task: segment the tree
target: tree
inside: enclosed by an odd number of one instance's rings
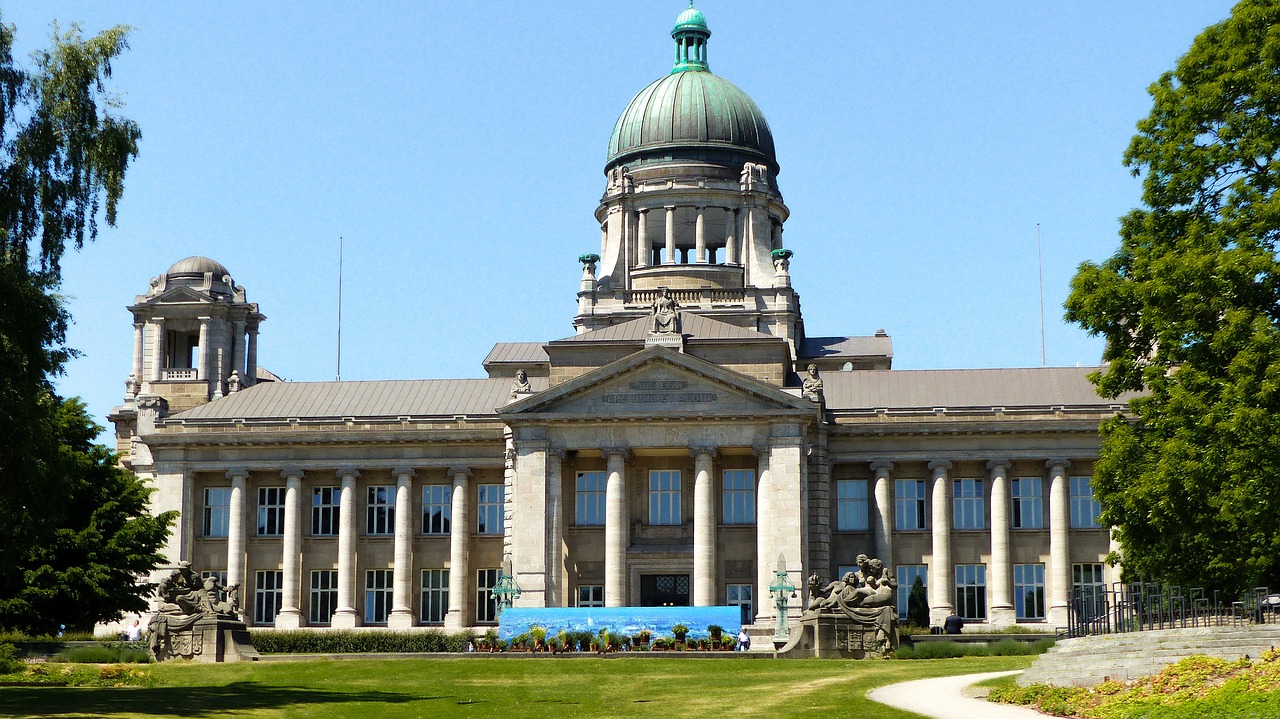
[[[929,606],[926,588],[922,577],[917,575],[912,585],[908,598],[908,624],[922,628],[928,627],[930,622]]]
[[[99,215],[113,225],[128,163],[136,156],[140,131],[134,122],[111,113],[120,104],[106,89],[113,59],[126,49],[127,28],[117,27],[85,40],[75,25],[63,33],[55,27],[50,48],[34,54],[30,70],[13,62],[14,27],[0,23],[0,600],[12,600],[23,587],[25,566],[34,548],[48,548],[62,527],[74,526],[78,516],[69,503],[79,490],[73,478],[60,475],[62,442],[75,436],[59,413],[64,404],[52,392],[52,380],[75,353],[64,344],[69,317],[57,293],[60,281],[59,262],[68,244],[76,248],[96,237]]]
[[[1226,20],[1203,31],[1179,63],[1149,88],[1154,104],[1125,153],[1124,162],[1142,181],[1144,206],[1121,218],[1121,248],[1102,264],[1084,263],[1073,280],[1065,317],[1106,340],[1104,369],[1092,377],[1104,397],[1131,397],[1128,413],[1102,423],[1102,453],[1092,479],[1104,522],[1117,529],[1126,576],[1241,592],[1260,585],[1280,586],[1280,281],[1276,242],[1280,237],[1280,162],[1280,1],[1243,0]]]

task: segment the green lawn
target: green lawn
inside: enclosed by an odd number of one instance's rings
[[[539,658],[517,659],[470,657],[463,659],[352,660],[316,660],[217,665],[170,664],[152,667],[157,686],[109,688],[0,688],[0,716],[45,717],[209,717],[308,717],[376,719],[387,717],[490,717],[494,718],[680,716],[704,719],[723,716],[810,717],[818,713],[867,719],[917,717],[866,700],[865,693],[876,686],[923,677],[1025,668],[1033,657],[1001,657],[906,661],[783,661],[732,659],[632,658]]]

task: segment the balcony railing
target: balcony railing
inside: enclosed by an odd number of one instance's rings
[[[171,381],[195,381],[199,379],[197,368],[163,368],[162,373],[162,380]]]

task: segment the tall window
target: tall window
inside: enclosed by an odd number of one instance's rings
[[[492,591],[497,582],[499,569],[481,569],[477,571],[476,608],[476,623],[493,623],[497,621],[497,603]]]
[[[481,534],[504,534],[504,484],[487,484],[477,486],[478,507],[477,516],[477,531]]]
[[[1070,499],[1070,526],[1074,528],[1099,528],[1100,505],[1094,498],[1090,477],[1084,476],[1069,477]]]
[[[312,536],[336,536],[339,531],[340,505],[340,487],[314,487],[312,494]]]
[[[579,585],[578,589],[577,602],[577,607],[604,607],[604,589],[603,585]]]
[[[1014,601],[1017,619],[1045,619],[1044,584],[1045,564],[1013,564]]]
[[[1083,563],[1072,565],[1073,577],[1073,589],[1080,589],[1082,604],[1076,608],[1082,613],[1081,621],[1089,621],[1096,617],[1106,614],[1106,587],[1103,572],[1104,566],[1100,563]]]
[[[215,578],[218,583],[218,585],[225,588],[227,585],[227,572],[224,570],[215,570],[211,571],[201,571],[200,576],[202,581],[211,577]]]
[[[450,533],[451,525],[451,515],[452,487],[448,485],[423,485],[423,497],[421,530],[423,534],[437,535]]]
[[[388,569],[366,570],[364,614],[364,624],[383,624],[387,622],[392,600],[393,571]]]
[[[957,614],[964,619],[984,619],[986,615],[986,591],[985,580],[986,566],[981,564],[960,564],[955,566],[955,576],[956,580],[955,589]]]
[[[575,498],[576,516],[575,523],[579,526],[599,526],[605,524],[606,473],[599,471],[577,472]]]
[[[310,585],[308,623],[313,624],[329,624],[337,607],[337,582],[338,574],[336,570],[327,569],[310,571]]]
[[[754,620],[753,585],[749,584],[728,584],[726,588],[726,605],[740,607],[740,623],[744,625],[751,624]]]
[[[395,520],[394,515],[395,509],[394,504],[395,490],[394,486],[371,486],[367,488],[367,513],[366,534],[371,535],[386,535],[394,533]]]
[[[1023,477],[1011,480],[1011,491],[1012,527],[1016,529],[1043,529],[1043,509],[1042,486],[1041,477]]]
[[[254,611],[253,618],[254,624],[273,624],[281,605],[283,572],[278,570],[256,571],[255,577]]]
[[[869,528],[868,509],[867,482],[863,480],[838,480],[837,485],[837,531],[865,531]]]
[[[960,530],[973,530],[985,528],[985,502],[982,479],[955,479],[953,483],[954,528]]]
[[[204,490],[203,530],[202,535],[206,537],[227,537],[228,533],[230,509],[230,488],[224,487],[208,488]]]
[[[258,536],[282,536],[284,531],[285,495],[286,491],[285,487],[261,487],[258,491],[258,507],[257,530]]]
[[[448,610],[449,578],[449,569],[426,569],[422,573],[420,605],[421,609],[421,622],[431,624],[443,622]]]
[[[921,530],[926,528],[925,499],[925,482],[920,480],[895,479],[895,525],[898,530]]]
[[[751,469],[734,469],[723,471],[723,523],[728,524],[747,525],[755,523],[755,471]]]
[[[904,623],[917,618],[911,617],[910,612],[911,608],[909,600],[917,578],[921,581],[922,586],[926,591],[924,604],[925,608],[924,622],[928,623],[928,600],[927,590],[928,584],[927,565],[898,565],[896,569],[897,589],[897,603],[899,616]]]
[[[649,477],[649,525],[678,525],[682,523],[681,500],[681,478],[679,470],[652,470]]]

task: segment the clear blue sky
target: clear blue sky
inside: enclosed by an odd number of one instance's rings
[[[343,379],[483,377],[480,362],[494,342],[548,340],[571,334],[581,253],[600,248],[593,212],[604,187],[603,166],[611,125],[635,92],[670,69],[670,28],[685,2],[115,3],[46,0],[2,5],[4,21],[18,25],[19,57],[45,42],[52,22],[80,22],[88,33],[122,22],[134,26],[130,50],[116,65],[112,84],[143,131],[140,154],[128,175],[119,224],[63,264],[74,324],[69,343],[83,352],[59,383],[61,393],[83,396],[100,422],[120,400],[130,367],[132,328],[125,306],[171,263],[193,254],[223,262],[264,313],[260,363],[292,381],[334,378],[338,236],[346,237]],[[1033,366],[1041,364],[1035,225],[1042,225],[1049,365],[1096,364],[1102,343],[1060,320],[1070,278],[1080,261],[1108,257],[1117,245],[1117,218],[1139,202],[1139,184],[1120,163],[1135,123],[1149,111],[1148,85],[1185,53],[1196,33],[1230,13],[1227,0],[842,3],[705,0],[711,69],[751,94],[771,124],[782,170],[779,181],[792,214],[784,235],[810,336],[890,332],[898,369]]]

